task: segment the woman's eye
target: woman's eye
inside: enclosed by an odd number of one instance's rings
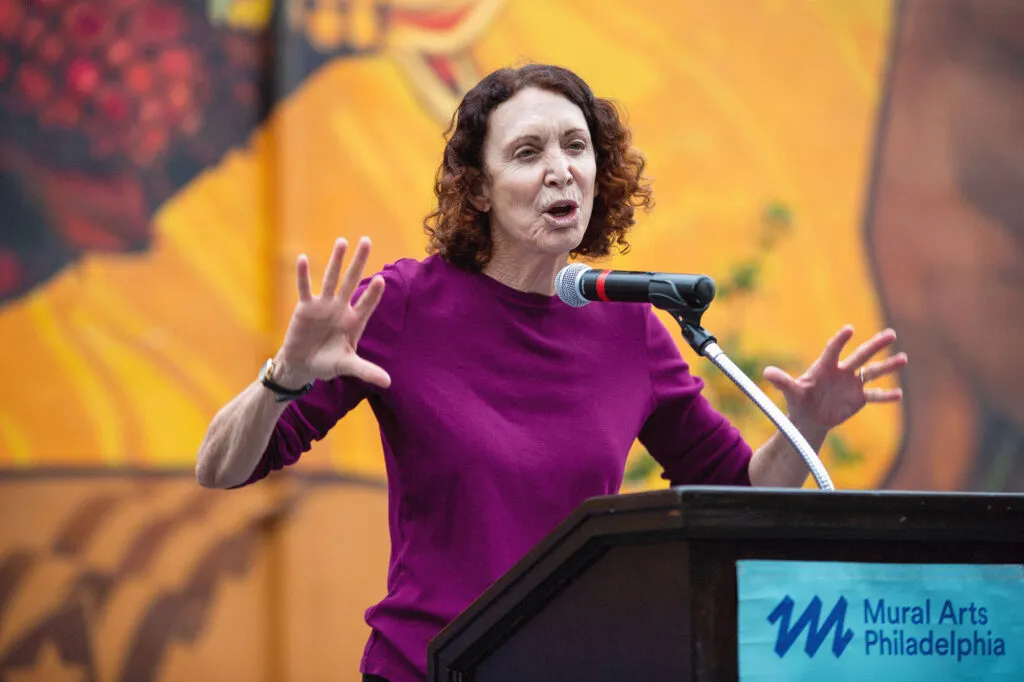
[[[585,141],[581,140],[575,140],[569,144],[569,148],[575,151],[584,151],[587,146]]]
[[[536,154],[535,150],[528,148],[522,148],[515,153],[514,156],[517,159],[526,159],[530,158]]]

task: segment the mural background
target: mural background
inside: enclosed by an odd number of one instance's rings
[[[197,445],[216,410],[249,382],[278,345],[292,307],[295,257],[308,252],[314,272],[322,269],[334,237],[370,235],[375,246],[370,267],[425,253],[420,221],[430,207],[443,127],[462,93],[495,67],[535,60],[567,65],[624,108],[654,183],[657,207],[638,221],[630,254],[607,259],[608,268],[708,272],[722,291],[704,322],[728,353],[757,378],[765,363],[802,370],[841,324],[854,323],[858,341],[891,324],[912,361],[900,378],[905,406],[873,406],[834,434],[822,456],[839,488],[1024,490],[1024,364],[1013,350],[1021,332],[1024,214],[1024,10],[1010,0],[678,1],[635,0],[626,12],[575,0],[278,0],[0,0],[0,377],[0,510],[0,680],[354,680],[366,634],[361,612],[383,594],[387,553],[384,472],[371,411],[362,406],[289,472],[245,491],[222,493],[199,490],[190,477]],[[755,443],[767,437],[771,426],[713,369],[679,340],[684,354],[709,384],[709,395]],[[639,447],[631,457],[627,491],[665,485]]]

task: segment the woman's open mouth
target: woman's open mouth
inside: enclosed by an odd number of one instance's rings
[[[550,223],[558,227],[569,227],[575,225],[579,216],[579,208],[577,203],[573,201],[560,201],[554,203],[545,210],[543,215]]]

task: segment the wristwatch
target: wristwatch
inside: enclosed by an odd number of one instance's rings
[[[267,388],[271,391],[276,394],[275,402],[288,402],[296,399],[304,395],[310,391],[315,383],[312,380],[298,389],[289,389],[282,386],[273,381],[273,376],[275,368],[275,364],[273,358],[269,358],[259,373],[259,381]]]

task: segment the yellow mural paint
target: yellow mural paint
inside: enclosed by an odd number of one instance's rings
[[[705,2],[636,0],[625,13],[581,0],[517,0],[435,4],[409,1],[375,53],[335,59],[306,78],[246,144],[198,177],[159,210],[153,247],[146,255],[88,258],[77,317],[54,314],[53,301],[66,299],[75,279],[63,274],[36,292],[28,324],[40,341],[27,367],[52,367],[49,386],[82,407],[71,412],[65,434],[48,433],[48,412],[41,395],[0,408],[28,445],[0,445],[2,463],[88,461],[103,466],[127,460],[154,466],[190,467],[206,424],[220,404],[251,381],[262,360],[277,349],[295,300],[294,265],[298,253],[308,253],[316,282],[334,238],[368,235],[375,241],[369,270],[401,257],[425,256],[421,220],[432,206],[432,183],[442,150],[441,132],[457,100],[430,64],[438,60],[466,88],[494,68],[534,60],[566,65],[623,108],[654,183],[656,208],[638,219],[630,255],[608,258],[609,267],[704,272],[723,282],[756,253],[763,213],[779,205],[792,216],[749,295],[717,300],[704,321],[718,337],[733,340],[729,354],[785,358],[787,371],[802,371],[841,324],[852,322],[861,341],[883,324],[864,252],[860,225],[890,27],[888,2],[820,3],[798,0]],[[901,429],[899,409],[877,405],[839,429],[846,448],[859,456],[853,464],[825,448],[838,486],[871,487],[892,462]],[[361,405],[305,458],[302,466],[384,477],[378,431],[370,411]],[[737,423],[755,446],[773,432],[765,417],[753,412]],[[27,321],[24,305],[0,309],[0,335]],[[417,23],[418,13],[444,10],[462,17],[444,28]],[[712,379],[714,370],[679,340],[696,373]],[[294,20],[309,21],[322,2],[288,6]],[[0,370],[19,381],[27,380],[26,368],[0,357]],[[378,27],[364,15],[358,29],[364,43]],[[131,284],[139,279],[162,284],[155,296]],[[729,387],[709,386],[713,401],[730,400]],[[259,2],[230,4],[231,11],[253,13]],[[334,8],[332,21],[346,18]]]

